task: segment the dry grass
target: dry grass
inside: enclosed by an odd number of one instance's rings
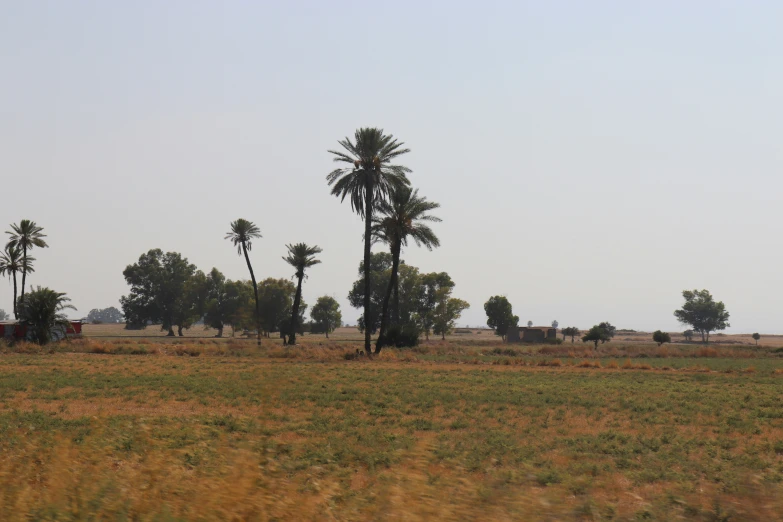
[[[377,358],[353,357],[357,345],[350,340],[283,348],[277,340],[265,340],[260,350],[253,341],[188,339],[177,342],[152,342],[142,339],[87,339],[44,348],[23,344],[0,349],[0,508],[6,520],[466,520],[675,520],[782,520],[783,508],[783,400],[778,392],[783,361],[775,357],[731,358],[599,358],[546,358],[521,346],[501,355],[487,354],[486,344],[434,343],[411,350],[384,350]]]

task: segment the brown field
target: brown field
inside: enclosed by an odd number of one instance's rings
[[[101,324],[97,325],[87,324],[83,327],[85,337],[109,338],[122,337],[157,338],[164,337],[166,332],[162,331],[156,326],[151,326],[143,330],[125,330],[122,324]],[[458,328],[460,332],[468,331],[472,333],[453,333],[447,336],[447,340],[468,341],[472,343],[499,342],[499,338],[489,329],[482,329],[472,328],[468,329]],[[710,344],[725,345],[756,345],[750,334],[711,335]],[[343,327],[330,334],[330,342],[339,341],[363,341],[363,335],[354,327]],[[625,332],[619,331],[613,341],[651,343],[652,333],[646,332]],[[199,326],[195,326],[183,331],[185,338],[214,338],[216,330]],[[779,347],[783,346],[783,335],[764,335],[758,342],[759,346],[770,346]],[[315,342],[326,342],[325,335],[303,335],[304,343]],[[686,342],[680,332],[671,332],[673,343],[681,343]],[[227,327],[224,331],[224,338],[231,338],[231,329]],[[241,333],[237,332],[234,338],[242,338]],[[433,336],[431,340],[438,340],[440,336]],[[571,343],[569,337],[565,344]],[[578,338],[576,343],[582,343]]]
[[[677,344],[660,348],[644,339],[617,340],[593,350],[587,345],[506,345],[488,331],[453,336],[406,350],[385,350],[372,360],[354,355],[361,338],[354,329],[339,330],[328,343],[323,336],[304,336],[302,346],[283,347],[279,339],[264,340],[260,349],[252,339],[122,337],[122,328],[98,325],[85,332],[94,337],[43,347],[24,344],[0,347],[0,512],[2,520],[771,520],[783,520],[783,359],[773,346]]]

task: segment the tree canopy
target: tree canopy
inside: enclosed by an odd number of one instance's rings
[[[163,253],[161,249],[153,249],[139,257],[138,262],[127,266],[123,274],[131,288],[128,296],[123,296],[120,300],[127,326],[143,329],[149,323],[161,325],[164,330],[168,330],[168,335],[173,336],[173,325],[179,326],[180,334],[182,329],[190,326],[197,317],[189,286],[197,268],[178,253],[172,252]]]
[[[691,326],[694,331],[701,334],[703,343],[709,342],[709,334],[714,331],[720,331],[730,326],[729,321],[729,314],[723,302],[716,301],[707,289],[702,290],[686,290],[682,292],[685,302],[682,308],[674,312],[675,317],[683,324]]]
[[[327,338],[332,331],[341,326],[342,322],[342,317],[339,304],[332,296],[320,296],[310,312],[313,323],[312,333],[325,333]]]
[[[495,334],[500,336],[505,340],[506,334],[509,327],[517,326],[519,321],[519,317],[513,314],[512,305],[505,296],[493,296],[483,305],[487,316],[487,325],[495,330]]]
[[[665,343],[670,343],[671,339],[670,334],[662,331],[658,330],[653,333],[653,341],[655,342],[660,346]]]
[[[596,349],[599,342],[603,343],[610,340],[611,338],[609,330],[605,328],[600,325],[594,325],[582,338],[582,342],[594,342]]]
[[[87,318],[88,321],[94,324],[109,323],[121,323],[124,321],[124,317],[121,311],[115,307],[109,307],[101,309],[93,309],[88,313]]]
[[[565,342],[566,337],[569,336],[571,337],[572,344],[573,343],[575,338],[580,332],[578,328],[576,327],[567,327],[560,330],[563,335],[563,339]]]

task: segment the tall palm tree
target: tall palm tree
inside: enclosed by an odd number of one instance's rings
[[[0,254],[0,276],[8,275],[9,279],[13,279],[14,295],[13,308],[14,318],[19,320],[17,290],[17,273],[21,273],[34,272],[33,263],[36,259],[30,256],[24,258],[22,254],[21,249],[17,247],[12,247],[10,244],[5,246],[5,251]]]
[[[261,330],[260,313],[258,291],[257,283],[248,253],[252,248],[252,240],[258,238],[262,237],[260,230],[255,224],[247,220],[240,218],[230,224],[231,229],[225,238],[231,240],[234,246],[236,246],[239,255],[244,255],[251,278],[254,290],[256,314],[257,340],[257,345],[261,346]]]
[[[296,332],[298,328],[299,310],[301,301],[302,285],[302,281],[306,276],[304,270],[322,262],[314,257],[323,251],[319,246],[310,246],[304,243],[298,243],[293,245],[287,245],[288,251],[288,256],[283,258],[286,262],[296,269],[295,276],[298,280],[297,288],[293,305],[292,314],[290,335],[288,345],[295,345],[296,337]]]
[[[334,157],[335,162],[348,164],[349,166],[338,168],[327,175],[328,184],[332,187],[331,194],[343,200],[350,195],[351,209],[365,219],[364,250],[364,318],[369,319],[371,278],[370,259],[372,238],[371,231],[373,212],[376,205],[387,198],[391,190],[411,184],[406,175],[412,171],[405,166],[392,164],[398,157],[409,152],[408,148],[403,148],[404,143],[398,141],[378,128],[361,128],[355,131],[354,141],[347,137],[338,142],[344,150],[340,151],[329,151]],[[371,354],[371,339],[370,330],[365,328],[365,353]]]
[[[27,259],[27,252],[37,247],[42,248],[49,247],[43,238],[47,235],[42,234],[43,228],[37,225],[34,221],[23,219],[17,224],[11,224],[12,230],[5,232],[10,235],[9,242],[9,246],[21,248],[23,259]],[[23,298],[25,294],[25,289],[27,270],[23,269],[22,274],[22,285],[20,298]]]
[[[388,320],[389,302],[393,291],[394,295],[393,322],[399,324],[399,280],[398,276],[401,248],[408,245],[408,238],[412,239],[418,246],[425,246],[429,251],[441,245],[439,240],[427,223],[440,222],[439,218],[428,213],[440,207],[438,203],[429,201],[424,197],[418,195],[418,189],[414,190],[406,186],[393,190],[389,200],[380,202],[377,207],[377,215],[373,220],[372,234],[375,240],[384,242],[389,245],[393,259],[391,276],[382,307],[379,335],[376,352],[383,346]]]

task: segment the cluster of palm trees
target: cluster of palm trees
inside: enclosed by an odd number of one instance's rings
[[[43,228],[37,225],[34,221],[23,219],[17,224],[11,224],[11,230],[7,231],[9,239],[0,255],[0,276],[7,276],[13,280],[13,313],[15,319],[19,319],[19,304],[24,299],[27,274],[34,272],[34,265],[35,259],[27,253],[36,248],[44,248],[48,246],[44,239]],[[18,295],[17,275],[21,274],[21,294]]]
[[[396,163],[397,158],[411,151],[392,136],[377,128],[361,128],[355,131],[354,139],[346,138],[338,142],[343,150],[330,151],[335,162],[348,165],[336,169],[327,175],[327,182],[332,188],[330,193],[344,201],[348,196],[352,210],[365,219],[364,242],[364,317],[369,318],[371,299],[371,247],[374,242],[383,242],[389,246],[393,259],[392,272],[381,310],[381,321],[375,353],[379,352],[384,345],[389,327],[389,303],[394,294],[391,322],[399,323],[399,300],[398,273],[401,249],[408,244],[409,237],[418,245],[431,249],[440,245],[439,240],[427,223],[441,221],[437,217],[430,215],[430,211],[439,208],[439,204],[427,200],[410,187],[410,181],[407,176],[412,170]],[[371,354],[371,333],[369,328],[365,328],[365,353]]]
[[[298,281],[292,311],[292,315],[286,343],[293,346],[296,342],[296,333],[299,328],[299,311],[301,300],[303,279],[307,277],[305,270],[321,262],[315,256],[323,251],[319,246],[310,246],[304,243],[287,244],[288,255],[282,258],[296,270],[294,276]],[[238,254],[244,256],[251,278],[254,292],[255,306],[255,317],[257,332],[257,344],[261,345],[261,321],[257,280],[250,260],[249,253],[252,249],[252,241],[262,237],[260,230],[253,222],[240,218],[230,223],[230,230],[226,236],[237,249]]]
[[[361,128],[355,131],[354,139],[346,138],[338,141],[343,150],[329,151],[338,163],[347,164],[328,173],[327,181],[331,187],[331,194],[344,200],[349,197],[352,210],[365,219],[364,238],[364,315],[368,318],[371,304],[371,247],[374,242],[383,242],[389,246],[393,259],[391,276],[384,298],[376,354],[383,347],[390,324],[399,322],[399,289],[398,272],[402,247],[412,240],[418,245],[431,249],[439,246],[439,240],[427,223],[441,221],[428,213],[440,205],[429,201],[411,187],[407,174],[412,172],[409,168],[395,163],[396,159],[410,151],[403,144],[379,128]],[[299,243],[288,245],[288,256],[282,258],[294,268],[298,282],[292,312],[289,344],[295,344],[301,298],[302,282],[306,277],[305,270],[321,262],[315,256],[323,251],[320,247]],[[237,249],[239,255],[244,256],[254,289],[256,308],[256,322],[260,346],[261,325],[256,277],[249,256],[253,241],[262,237],[260,230],[254,223],[245,219],[238,219],[230,223],[230,229],[226,237]],[[365,353],[371,353],[371,331],[365,328]]]

